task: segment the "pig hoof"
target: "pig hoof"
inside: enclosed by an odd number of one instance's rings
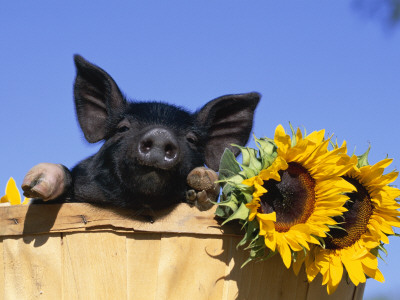
[[[210,190],[214,188],[215,183],[218,179],[218,176],[216,172],[210,169],[203,167],[197,167],[191,171],[187,177],[187,182],[189,186],[198,191],[205,190]]]
[[[66,171],[62,165],[47,163],[42,163],[35,166],[29,170],[24,179],[22,186],[24,196],[31,198],[39,198],[45,201],[52,200],[58,197],[63,194],[67,187],[71,183],[70,174],[67,174]]]
[[[195,190],[188,190],[186,193],[186,199],[188,202],[189,203],[194,204],[196,200],[197,196],[197,194]]]
[[[187,181],[188,185],[194,190],[188,190],[186,195],[187,201],[191,204],[195,205],[198,209],[202,211],[210,209],[213,206],[212,202],[216,202],[218,198],[220,187],[216,181],[218,180],[218,176],[214,170],[208,169],[204,167],[197,167],[188,174]]]
[[[198,193],[197,194],[197,199],[196,206],[200,211],[204,211],[210,209],[213,205],[212,201],[217,199],[210,199],[209,196],[205,190],[204,192],[204,190]]]

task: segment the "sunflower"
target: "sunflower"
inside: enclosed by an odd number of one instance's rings
[[[249,210],[249,221],[257,219],[259,226],[259,235],[264,237],[265,245],[273,251],[279,252],[286,267],[290,267],[292,259],[292,252],[300,251],[304,249],[310,250],[308,243],[317,244],[321,243],[316,237],[325,237],[329,227],[336,225],[336,221],[330,217],[340,216],[347,209],[343,207],[349,197],[343,193],[349,193],[355,189],[348,181],[341,177],[354,167],[354,161],[347,156],[345,143],[332,151],[328,150],[330,139],[324,140],[324,130],[314,132],[304,138],[299,128],[292,138],[284,132],[283,126],[279,125],[275,132],[274,142],[277,147],[277,159],[267,168],[260,171],[257,175],[243,181],[242,183],[253,188],[253,200],[245,205]]]
[[[397,178],[398,172],[393,172],[383,175],[384,169],[390,165],[392,159],[385,159],[372,166],[368,165],[360,166],[360,159],[358,166],[351,169],[342,177],[357,189],[348,194],[349,199],[344,206],[348,210],[342,215],[341,226],[344,230],[332,229],[325,241],[325,249],[317,246],[307,258],[301,257],[298,261],[295,272],[299,271],[299,266],[304,260],[309,281],[312,281],[317,274],[321,273],[323,277],[323,284],[327,284],[328,295],[334,292],[341,279],[344,266],[352,282],[356,285],[366,281],[366,276],[370,277],[382,282],[384,278],[378,267],[377,254],[377,248],[389,243],[388,236],[395,234],[391,226],[400,227],[399,210],[400,206],[395,199],[400,196],[400,190],[389,185]],[[339,218],[334,218],[339,222]]]

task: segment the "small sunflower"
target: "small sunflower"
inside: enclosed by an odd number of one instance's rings
[[[342,277],[344,266],[352,282],[356,285],[366,281],[366,276],[373,278],[381,282],[385,280],[378,268],[377,249],[383,244],[389,244],[388,235],[394,235],[393,227],[400,227],[399,210],[400,206],[395,199],[400,196],[400,189],[389,186],[397,177],[399,172],[393,172],[383,175],[384,169],[390,165],[392,159],[385,159],[371,166],[367,165],[365,157],[368,152],[359,159],[358,166],[353,168],[341,177],[354,186],[356,190],[348,194],[349,199],[344,206],[347,210],[343,215],[342,220],[335,218],[344,230],[332,229],[325,241],[325,249],[317,246],[308,257],[299,259],[299,266],[304,260],[309,281],[312,281],[317,274],[321,273],[323,277],[323,284],[327,284],[328,294],[334,293]]]
[[[310,250],[308,243],[317,244],[321,243],[316,237],[326,237],[329,227],[336,225],[336,221],[331,217],[339,216],[347,210],[343,206],[349,197],[344,194],[354,191],[354,187],[347,181],[341,177],[354,167],[354,162],[346,154],[346,144],[331,151],[328,148],[330,140],[324,140],[324,130],[314,132],[303,138],[301,131],[298,129],[292,140],[280,124],[275,131],[274,143],[277,147],[277,159],[267,168],[262,170],[256,175],[241,182],[253,188],[253,200],[245,206],[250,210],[249,221],[257,219],[259,226],[259,235],[264,236],[265,245],[273,251],[277,250],[280,254],[286,267],[290,267],[292,259],[292,253],[305,249]]]
[[[11,176],[6,185],[5,194],[4,196],[0,198],[0,203],[8,203],[12,205],[28,204],[29,203],[29,199],[25,197],[22,201],[22,199],[19,191],[15,181]]]

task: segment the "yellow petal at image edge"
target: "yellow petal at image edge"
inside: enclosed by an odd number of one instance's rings
[[[7,183],[6,188],[6,195],[3,197],[2,198],[2,203],[4,198],[6,198],[11,205],[16,205],[21,204],[21,197],[18,189],[16,185],[15,180],[11,177]]]

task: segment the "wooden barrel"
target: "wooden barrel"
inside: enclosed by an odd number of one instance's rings
[[[169,210],[156,212],[153,224],[146,218],[127,211],[100,208],[87,204],[75,204],[18,206],[0,207],[0,299],[144,299],[167,300],[201,299],[310,299],[362,299],[364,285],[355,286],[344,277],[336,292],[328,297],[325,286],[321,286],[321,275],[309,285],[304,270],[296,277],[292,270],[286,270],[278,254],[269,260],[240,267],[249,254],[242,249],[236,250],[236,245],[241,238],[237,228],[230,226],[220,227],[218,220],[214,218],[213,209],[204,213],[185,204],[181,204]]]

